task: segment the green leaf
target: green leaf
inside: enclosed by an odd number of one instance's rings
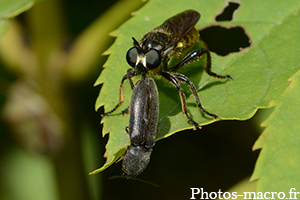
[[[2,35],[8,26],[9,24],[9,19],[16,16],[32,7],[33,3],[34,5],[35,0],[1,0],[0,3],[0,36]]]
[[[125,59],[126,52],[132,45],[132,36],[139,40],[146,32],[161,24],[166,19],[187,9],[193,9],[201,13],[201,20],[195,25],[198,29],[213,25],[220,25],[227,28],[241,26],[251,39],[251,46],[237,53],[233,53],[223,57],[212,54],[213,71],[222,75],[230,74],[235,81],[225,81],[213,79],[203,72],[202,67],[196,66],[187,67],[183,73],[193,80],[195,86],[202,89],[198,92],[202,105],[210,112],[216,114],[222,119],[234,119],[243,120],[251,118],[259,108],[267,108],[273,105],[271,101],[277,98],[288,86],[288,79],[299,70],[299,27],[299,18],[298,13],[300,5],[299,0],[289,0],[283,1],[267,0],[262,2],[258,0],[240,1],[240,7],[235,13],[233,21],[219,22],[214,21],[215,16],[220,13],[226,4],[224,0],[203,1],[181,0],[174,1],[168,0],[163,1],[151,0],[143,8],[136,12],[134,16],[113,33],[117,38],[114,44],[105,52],[110,55],[104,66],[105,68],[95,84],[103,84],[101,91],[96,103],[96,109],[104,105],[106,111],[110,110],[118,103],[120,82],[129,67]],[[155,77],[159,92],[160,108],[160,117],[157,135],[157,140],[167,137],[181,130],[192,128],[181,110],[180,100],[177,89],[164,81],[160,77]],[[123,117],[121,111],[129,106],[131,90],[129,84],[125,81],[124,105],[113,114],[102,120],[103,126],[103,135],[110,133],[105,155],[107,158],[106,165],[96,171],[100,172],[113,163],[120,154],[115,152],[124,151],[125,147],[130,144],[129,138],[124,129],[128,124],[128,116]],[[204,116],[197,107],[193,97],[189,97],[187,100],[188,110],[196,121],[202,126],[216,121]],[[191,94],[187,90],[185,94]]]
[[[252,179],[259,179],[258,184],[257,191],[265,192],[274,191],[279,191],[288,194],[291,188],[300,188],[299,173],[300,175],[300,158],[299,154],[300,150],[300,125],[299,121],[300,117],[300,110],[299,106],[295,106],[295,102],[297,102],[300,97],[299,93],[300,89],[300,69],[290,80],[291,82],[288,87],[277,102],[278,104],[271,116],[263,124],[266,128],[266,129],[256,142],[253,149],[263,148],[258,159]]]

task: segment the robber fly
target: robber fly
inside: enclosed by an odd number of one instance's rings
[[[187,111],[186,100],[184,93],[180,85],[180,82],[184,82],[188,84],[192,91],[199,109],[207,115],[215,119],[219,117],[205,110],[202,106],[194,84],[185,76],[174,72],[201,58],[202,54],[206,54],[206,64],[204,68],[207,74],[215,78],[233,80],[230,75],[218,75],[211,71],[211,57],[209,51],[205,48],[199,48],[200,36],[198,32],[194,27],[200,18],[200,14],[193,10],[187,10],[168,19],[161,25],[149,32],[145,34],[139,42],[133,37],[133,47],[128,50],[126,57],[127,62],[131,67],[121,81],[119,102],[111,111],[107,112],[103,115],[104,117],[113,112],[123,103],[123,89],[124,81],[128,79],[132,89],[134,88],[132,77],[140,75],[143,77],[158,75],[163,77],[177,88],[179,92],[183,112],[189,121],[197,128],[201,128],[199,124],[193,120]],[[173,58],[178,58],[182,58],[180,62],[171,64],[170,60]]]

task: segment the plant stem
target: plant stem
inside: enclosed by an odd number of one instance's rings
[[[70,80],[75,81],[85,79],[94,72],[100,60],[105,58],[101,54],[105,51],[114,39],[108,34],[113,30],[114,30],[130,17],[132,12],[136,10],[145,3],[141,0],[122,0],[119,1],[103,14],[88,28],[77,38],[69,54],[67,62],[66,74]]]

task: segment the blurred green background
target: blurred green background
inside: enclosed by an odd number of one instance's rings
[[[232,121],[223,121],[206,126],[202,130],[181,132],[156,144],[149,165],[139,178],[158,184],[158,188],[136,181],[118,179],[110,180],[109,177],[122,174],[120,162],[115,164],[100,174],[89,176],[88,173],[102,166],[105,161],[103,157],[107,136],[102,138],[100,115],[104,110],[94,111],[94,104],[101,86],[92,86],[100,73],[107,57],[101,55],[115,40],[107,35],[130,17],[130,13],[142,6],[144,2],[135,0],[116,1],[90,0],[85,2],[77,0],[46,0],[37,3],[28,11],[14,19],[8,30],[0,40],[0,108],[1,114],[0,131],[0,200],[38,200],[115,199],[191,199],[191,187],[203,188],[207,192],[226,191],[251,176],[259,152],[252,152],[252,147],[262,129],[256,125],[266,113],[257,115],[252,119],[244,122]],[[254,189],[248,185],[242,182],[244,191]]]

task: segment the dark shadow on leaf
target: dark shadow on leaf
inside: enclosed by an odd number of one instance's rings
[[[207,119],[211,119],[213,118],[209,117],[203,113],[199,108],[198,110],[202,116],[202,117]],[[197,107],[196,101],[195,103],[187,103],[187,107],[189,108],[190,107]],[[188,108],[188,111],[191,117],[193,118],[193,113],[190,112]],[[206,107],[202,105],[204,108]],[[200,100],[201,102],[201,99]]]
[[[211,88],[211,87],[224,84],[228,81],[232,81],[231,80],[227,80],[223,81],[219,80],[221,81],[216,81],[210,82],[205,85],[199,89],[198,87],[197,91],[199,92],[200,91],[204,91]],[[201,93],[200,94],[201,96]]]

